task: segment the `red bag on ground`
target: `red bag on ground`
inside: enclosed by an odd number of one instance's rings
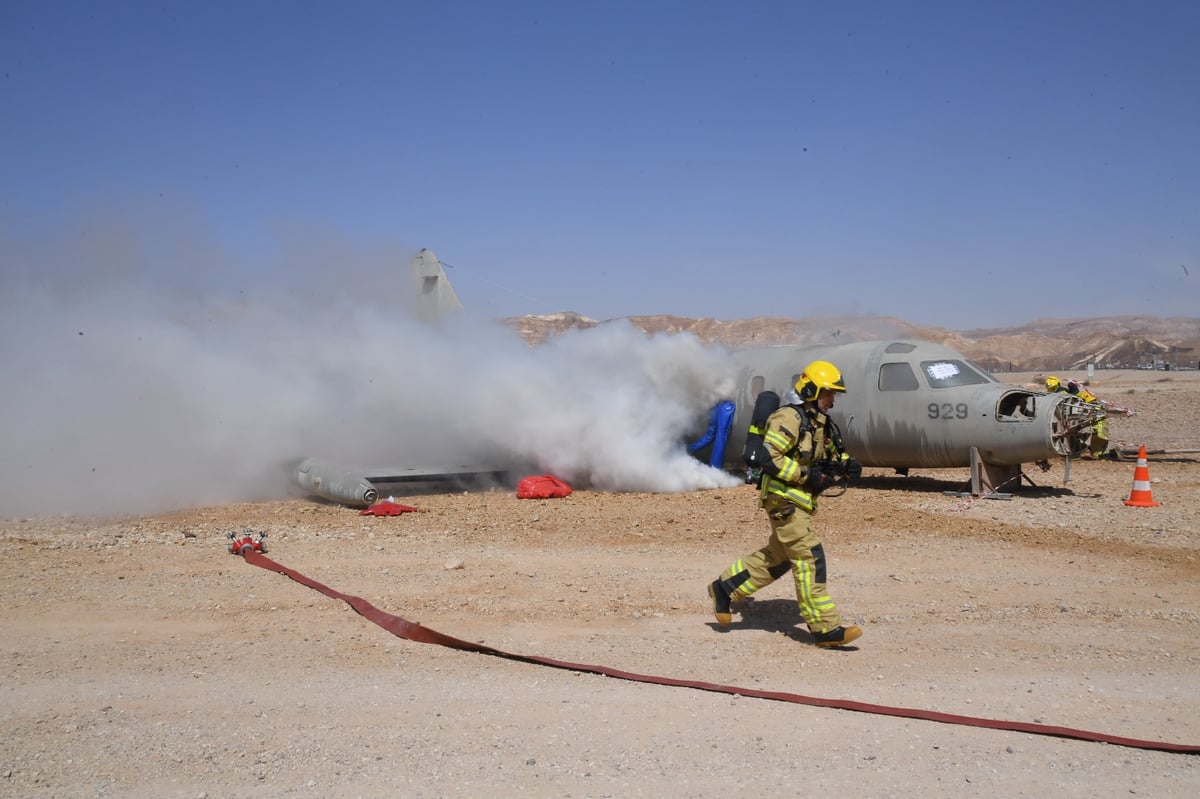
[[[398,516],[405,512],[417,512],[418,508],[390,501],[382,501],[367,508],[361,511],[359,515],[388,516]]]
[[[558,498],[565,497],[571,494],[573,490],[568,484],[556,477],[547,474],[527,477],[520,480],[517,487],[517,494],[518,498],[530,499],[535,498]]]

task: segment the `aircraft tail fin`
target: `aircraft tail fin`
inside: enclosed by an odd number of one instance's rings
[[[438,259],[432,251],[423,248],[410,260],[417,299],[417,310],[418,318],[425,322],[433,323],[449,313],[462,310],[463,306]]]

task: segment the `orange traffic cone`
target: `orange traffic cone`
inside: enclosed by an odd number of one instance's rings
[[[1161,504],[1152,499],[1152,495],[1145,446],[1141,445],[1135,470],[1133,485],[1129,499],[1123,503],[1128,506],[1147,507],[1155,507]]]

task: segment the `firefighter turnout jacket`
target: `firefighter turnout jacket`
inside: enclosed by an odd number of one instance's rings
[[[760,501],[761,506],[772,496],[786,500],[811,514],[817,510],[817,497],[806,485],[810,464],[825,457],[830,444],[826,439],[827,416],[815,408],[815,404],[801,405],[784,405],[771,414],[767,421],[763,439],[765,448],[770,458],[770,466],[765,466]]]

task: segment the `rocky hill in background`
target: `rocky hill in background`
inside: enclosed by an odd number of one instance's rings
[[[959,351],[992,372],[1082,369],[1092,362],[1099,368],[1134,368],[1140,365],[1168,365],[1172,368],[1197,368],[1200,357],[1200,318],[1178,317],[1125,316],[1081,319],[1043,319],[1018,327],[958,331],[917,325],[893,317],[815,317],[799,319],[770,317],[735,320],[698,319],[666,315],[621,317],[648,334],[692,333],[705,343],[735,348],[781,344],[841,343],[880,338],[912,338],[940,343]],[[599,321],[571,312],[502,319],[533,346],[571,329],[584,329],[621,321],[616,319]]]

